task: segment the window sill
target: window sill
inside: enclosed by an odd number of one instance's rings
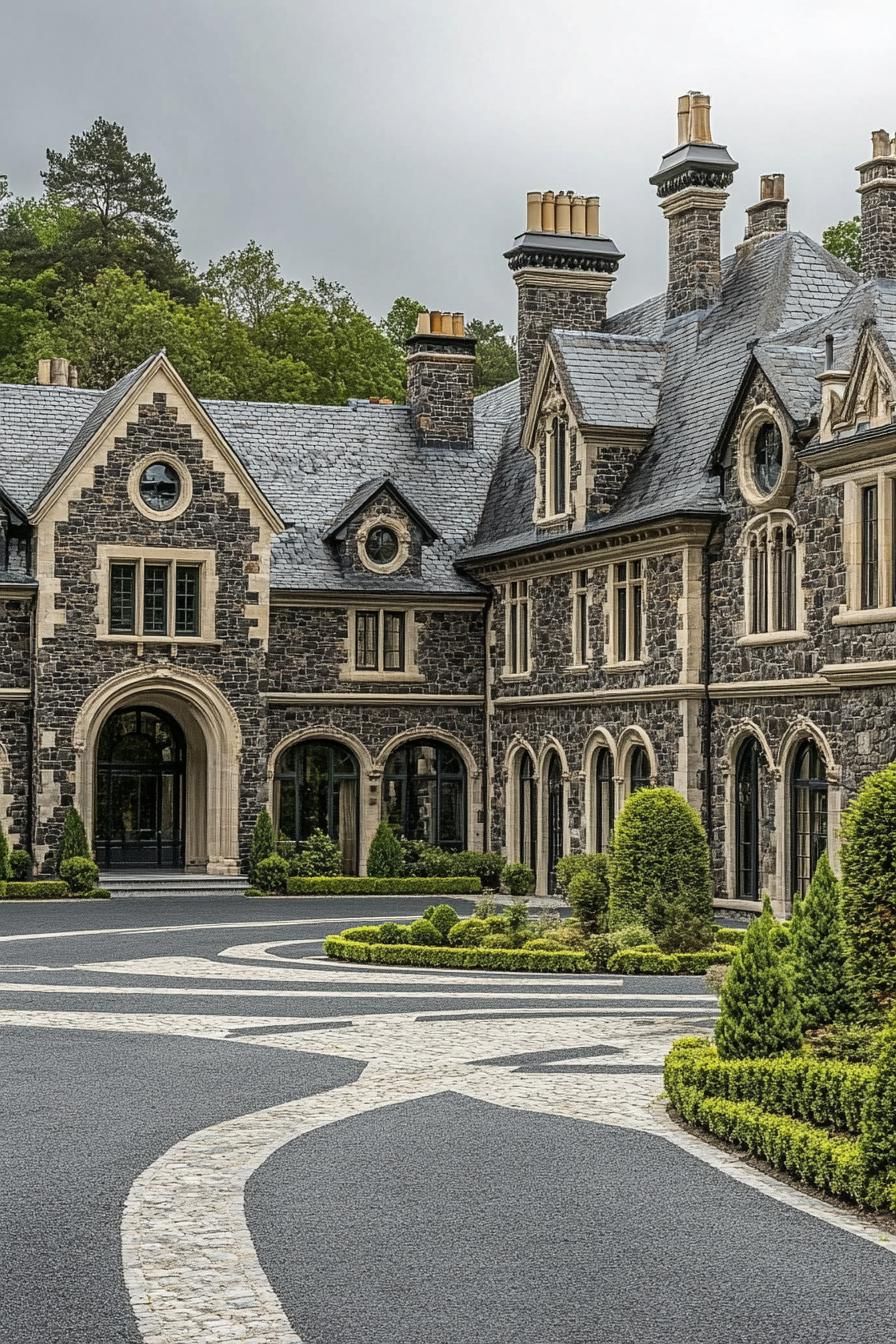
[[[896,606],[886,608],[874,608],[850,610],[837,613],[832,618],[832,625],[837,626],[864,625],[891,622],[896,621]]]
[[[741,636],[737,641],[738,646],[743,647],[755,646],[759,647],[782,643],[793,643],[807,640],[810,636],[804,631],[774,631]]]
[[[621,673],[640,670],[645,668],[648,664],[647,660],[636,660],[638,661],[607,662],[604,667],[604,671],[608,673]]]
[[[576,663],[567,665],[566,671],[573,673],[587,673],[591,668],[590,663]]]
[[[531,680],[531,670],[524,672],[517,673],[503,672],[500,679],[505,682],[521,682]]]
[[[205,638],[200,636],[144,635],[129,633],[122,634],[98,633],[96,637],[97,642],[138,645],[148,644],[155,645],[199,646],[220,648],[223,644],[222,640]]]
[[[343,669],[339,674],[339,682],[414,683],[423,683],[426,679],[418,670],[394,671],[381,671],[373,669]]]
[[[535,527],[549,527],[570,522],[574,520],[574,515],[572,511],[565,511],[567,512],[540,517],[535,520]]]

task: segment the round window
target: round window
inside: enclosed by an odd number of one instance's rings
[[[779,481],[783,465],[783,445],[780,430],[773,421],[765,421],[760,426],[754,437],[752,456],[752,469],[755,486],[764,495],[772,494]]]
[[[371,529],[366,538],[365,545],[366,554],[372,563],[379,565],[387,565],[392,563],[398,555],[399,549],[399,541],[395,532],[387,526],[379,525]]]
[[[181,478],[177,471],[166,462],[156,462],[148,466],[142,473],[139,483],[140,497],[146,506],[157,512],[164,512],[174,507],[181,494]]]

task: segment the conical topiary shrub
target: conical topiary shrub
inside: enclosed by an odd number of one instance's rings
[[[82,857],[93,858],[88,842],[83,822],[76,808],[70,807],[65,816],[62,835],[57,855],[57,873],[62,863],[69,859]]]
[[[367,865],[367,874],[372,877],[393,877],[402,876],[404,869],[404,857],[401,845],[390,824],[384,819],[379,825],[369,849]]]
[[[716,1045],[723,1058],[745,1058],[773,1056],[797,1049],[801,1041],[801,1018],[789,956],[777,946],[776,927],[767,895],[762,915],[752,922],[735,954],[720,993],[720,1015],[715,1028]]]
[[[805,1027],[816,1027],[842,1020],[850,1015],[852,997],[847,970],[847,952],[842,914],[840,886],[835,877],[826,854],[821,855],[808,891],[795,909],[790,924],[790,952],[793,964],[796,991]]]
[[[254,828],[250,847],[249,862],[249,873],[250,881],[256,883],[258,865],[265,859],[276,853],[276,845],[273,824],[268,809],[262,809],[258,814]]]

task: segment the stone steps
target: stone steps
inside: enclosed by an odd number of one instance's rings
[[[187,873],[167,870],[146,872],[139,871],[117,870],[100,874],[100,885],[110,891],[112,897],[163,897],[180,896],[199,897],[212,896],[218,898],[243,895],[248,884],[245,876],[227,877],[196,873]]]

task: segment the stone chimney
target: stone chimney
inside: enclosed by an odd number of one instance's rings
[[[760,177],[760,198],[758,202],[747,209],[747,224],[744,239],[760,239],[782,232],[786,232],[788,227],[788,200],[785,193],[785,180],[783,174],[771,174]]]
[[[416,331],[407,344],[407,399],[418,440],[425,445],[472,445],[475,353],[475,340],[466,334],[463,314],[432,311],[418,315]]]
[[[710,96],[697,92],[690,92],[678,99],[678,145],[664,156],[657,171],[649,180],[657,188],[662,210],[669,223],[669,264],[666,312],[667,321],[689,312],[705,310],[717,302],[721,287],[721,255],[720,218],[737,165],[724,146],[713,141],[710,129]]]
[[[547,335],[553,329],[600,331],[606,319],[608,293],[623,255],[612,241],[600,232],[598,197],[584,197],[570,191],[528,192],[526,231],[515,238],[513,247],[505,254],[518,289],[518,351],[521,409],[525,418]]]
[[[858,189],[861,199],[861,230],[862,270],[866,279],[896,279],[896,137],[891,138],[886,130],[872,132],[872,158],[858,167],[860,182]]]
[[[65,358],[53,358],[51,359],[40,359],[38,363],[37,384],[45,386],[58,386],[78,388],[78,368]]]

